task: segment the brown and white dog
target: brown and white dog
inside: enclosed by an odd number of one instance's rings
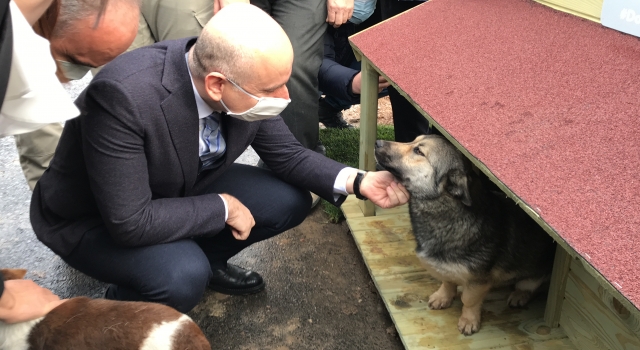
[[[35,320],[14,324],[7,324],[0,321],[0,350],[90,350],[94,349],[127,350],[137,349],[142,350],[210,350],[211,346],[199,327],[187,316],[170,307],[160,304],[140,302],[126,302],[76,297],[69,300],[54,309],[45,316]],[[26,274],[26,270],[0,269],[5,279],[21,279]]]

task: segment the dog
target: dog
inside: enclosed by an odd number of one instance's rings
[[[126,302],[101,299],[92,299],[85,297],[75,297],[63,303],[39,319],[13,324],[7,324],[0,321],[0,350],[91,350],[95,349],[128,350],[136,349],[145,350],[210,350],[211,346],[199,327],[187,316],[168,306],[153,303],[139,302]],[[22,269],[0,269],[5,279],[22,279],[27,271]]]
[[[409,209],[412,228],[417,244],[416,253],[430,274],[442,282],[440,288],[429,297],[428,305],[432,309],[444,309],[449,307],[457,293],[457,286],[462,286],[462,313],[458,323],[458,330],[465,336],[479,331],[481,320],[481,309],[484,298],[492,287],[515,285],[515,289],[507,299],[510,307],[521,307],[527,304],[536,290],[549,279],[555,254],[555,244],[552,238],[511,200],[501,192],[490,191],[479,175],[474,172],[470,161],[445,138],[435,135],[423,135],[408,143],[376,141],[375,156],[379,165],[393,174],[406,188],[410,195]]]

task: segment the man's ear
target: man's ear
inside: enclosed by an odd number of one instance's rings
[[[224,87],[224,83],[226,82],[226,77],[222,74],[218,72],[211,72],[205,76],[204,82],[206,94],[213,100],[217,102],[221,100]]]
[[[0,269],[0,272],[3,276],[5,280],[12,280],[23,279],[26,274],[27,270],[25,269]]]
[[[464,172],[458,169],[453,169],[448,172],[447,177],[448,181],[447,182],[446,189],[453,197],[461,200],[461,202],[467,206],[471,206],[472,203],[469,190],[468,177]]]

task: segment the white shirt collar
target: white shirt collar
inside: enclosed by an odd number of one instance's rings
[[[189,51],[185,55],[185,59],[187,63],[187,66],[195,97],[197,110],[198,111],[199,119],[202,119],[207,117],[213,113],[214,109],[207,104],[202,98],[199,94],[193,81],[193,78],[189,66],[188,61],[188,57]]]

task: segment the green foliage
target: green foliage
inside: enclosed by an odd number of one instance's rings
[[[358,168],[359,160],[359,147],[360,129],[338,129],[328,128],[320,130],[320,140],[326,148],[327,157],[352,167]],[[329,217],[329,222],[337,223],[341,221],[344,217],[340,209],[323,200],[322,203],[323,209]],[[394,140],[394,130],[392,126],[383,125],[379,125],[377,129],[377,139],[390,140]]]

